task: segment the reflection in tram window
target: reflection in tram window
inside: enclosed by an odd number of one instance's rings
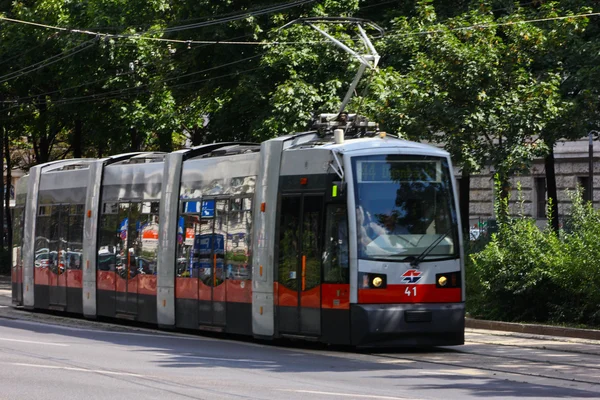
[[[176,276],[180,277],[194,277],[194,271],[197,271],[199,259],[199,252],[194,250],[194,238],[199,234],[200,228],[200,223],[199,214],[194,215],[184,215],[179,217],[178,225],[177,246]]]
[[[34,264],[36,268],[49,268],[51,261],[51,255],[49,247],[49,235],[51,218],[52,206],[48,205],[41,205],[38,209],[38,213],[36,221],[35,250]]]
[[[136,259],[137,269],[139,273],[148,274],[156,274],[156,270],[158,254],[159,226],[159,202],[144,202],[142,205],[142,214],[139,221],[137,222],[136,227],[140,231],[141,243]]]
[[[321,196],[304,196],[304,210],[302,218],[302,253],[305,258],[305,263],[302,274],[305,275],[302,290],[308,290],[317,286],[321,283],[320,270],[321,258],[320,260],[321,253],[320,244],[322,205],[323,201]]]
[[[131,279],[141,272],[142,263],[140,259],[141,249],[141,239],[140,228],[142,208],[141,203],[135,203],[119,203],[118,220],[119,229],[118,244],[118,252],[116,258],[116,270],[119,276],[125,279]]]
[[[252,199],[244,198],[231,199],[231,207],[229,215],[229,223],[227,235],[226,266],[226,278],[234,280],[248,280],[252,279],[251,272],[250,258],[251,220],[251,211],[249,210]]]
[[[191,277],[200,279],[208,286],[218,286],[226,279],[251,280],[250,248],[251,230],[251,198],[235,198],[227,200],[183,201],[181,209],[183,214],[178,219],[176,277]],[[214,215],[209,210],[202,219],[202,204],[206,209],[211,210],[214,203]],[[189,206],[196,203],[198,206]]]
[[[84,205],[79,204],[77,205],[71,205],[69,210],[67,244],[66,252],[64,253],[65,261],[65,265],[67,269],[77,270],[81,269],[81,265],[83,241],[84,208]]]
[[[349,283],[349,257],[348,236],[347,209],[345,205],[329,205],[327,209],[326,224],[325,248],[323,254],[323,274],[325,282],[330,283]]]
[[[301,202],[300,197],[286,197],[282,198],[281,204],[279,244],[278,248],[279,254],[278,272],[279,276],[279,283],[290,289],[294,290],[298,290],[298,275],[297,277],[298,256],[300,249],[299,235],[300,233],[300,223],[299,218]]]
[[[116,255],[118,251],[119,240],[118,237],[120,235],[118,223],[118,203],[114,202],[108,202],[103,204],[99,230],[98,255],[97,266],[98,270],[105,271],[115,271],[116,267]]]
[[[62,239],[61,232],[61,223],[60,219],[61,213],[63,206],[55,205],[52,208],[52,210],[49,222],[49,234],[48,238],[49,240],[48,245],[51,256],[50,259],[49,268],[53,274],[59,274],[59,259],[61,255],[59,252],[60,250],[60,243]]]

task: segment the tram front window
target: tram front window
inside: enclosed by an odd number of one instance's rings
[[[400,261],[405,258],[426,255],[425,260],[458,257],[458,237],[457,216],[454,204],[449,167],[445,159],[431,156],[385,155],[354,157],[352,162],[354,177],[358,242],[358,257],[362,259],[391,259]]]

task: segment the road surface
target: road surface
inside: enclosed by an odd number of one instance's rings
[[[146,399],[330,399],[388,400],[427,399],[557,399],[570,398],[591,399],[600,398],[600,342],[585,340],[545,337],[468,329],[466,346],[420,351],[353,352],[346,349],[332,350],[319,346],[277,345],[167,332],[72,319],[11,309],[5,293],[0,292],[0,400],[9,399]]]

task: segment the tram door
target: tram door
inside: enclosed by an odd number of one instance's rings
[[[283,196],[281,202],[280,232],[279,239],[278,292],[279,304],[278,309],[279,330],[283,333],[307,335],[319,335],[321,331],[321,295],[320,291],[321,275],[321,251],[322,211],[324,200],[322,195],[305,194],[299,195]]]
[[[221,327],[226,326],[226,309],[225,258],[227,239],[227,214],[228,200],[206,199],[201,202],[200,225],[200,234],[195,236],[194,250],[198,255],[198,297],[199,301],[198,316],[199,325],[205,325]]]
[[[12,270],[13,276],[12,275],[13,288],[12,295],[13,303],[20,305],[23,303],[23,296],[22,271],[23,267],[22,262],[22,243],[23,231],[24,207],[15,207],[13,214],[13,238],[12,261],[13,266]]]
[[[50,306],[55,306],[63,308],[67,306],[67,275],[66,264],[67,242],[69,226],[68,221],[69,209],[69,205],[54,205],[52,208],[50,231],[49,251],[50,253],[50,274],[49,302]]]
[[[127,202],[119,203],[118,217],[119,225],[119,240],[118,247],[119,251],[116,258],[116,285],[115,289],[116,309],[116,314],[127,314],[132,316],[137,314],[138,293],[137,280],[139,256],[139,250],[141,246],[140,223],[141,203]]]

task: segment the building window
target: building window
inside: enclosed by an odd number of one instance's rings
[[[585,176],[581,176],[577,178],[578,185],[582,187],[582,197],[584,201],[591,201],[589,186],[589,177]]]
[[[546,218],[546,179],[543,177],[534,178],[535,197],[536,211],[536,218]]]

